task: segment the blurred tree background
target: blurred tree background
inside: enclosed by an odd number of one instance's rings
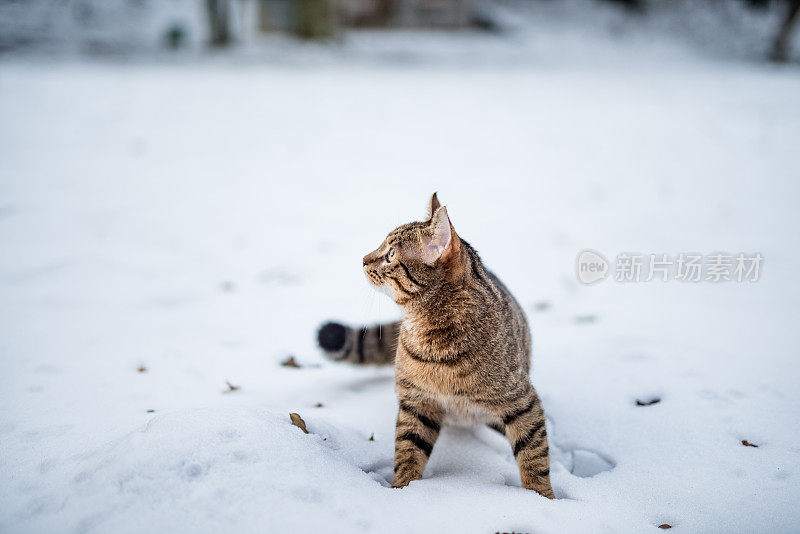
[[[728,31],[730,42],[740,41],[762,57],[781,62],[790,61],[800,5],[800,0],[597,0],[593,2],[570,0],[169,0],[0,0],[0,53],[37,50],[52,52],[110,55],[149,51],[232,47],[236,45],[259,46],[260,36],[283,35],[304,39],[336,42],[345,33],[366,29],[377,30],[483,31],[501,35],[511,33],[543,11],[561,10],[563,18],[575,18],[577,23],[591,23],[581,13],[593,4],[606,4],[646,31],[663,29],[666,25],[690,35],[695,40],[710,41]]]

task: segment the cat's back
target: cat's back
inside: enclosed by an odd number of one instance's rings
[[[505,345],[517,348],[512,352],[517,352],[527,372],[530,366],[531,350],[531,334],[525,313],[517,300],[501,280],[493,272],[486,270],[488,278],[497,289],[501,296],[501,302],[496,311],[501,317],[500,324],[502,325],[497,334],[506,341]]]
[[[527,373],[530,364],[531,348],[531,336],[527,320],[524,311],[516,299],[504,283],[491,271],[485,267],[476,250],[467,241],[462,241],[470,258],[471,268],[471,274],[478,292],[482,297],[485,313],[485,317],[477,321],[475,327],[483,330],[484,336],[495,339],[493,345],[512,359],[519,358]],[[499,357],[504,355],[494,355]]]

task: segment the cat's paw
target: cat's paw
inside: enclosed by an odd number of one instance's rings
[[[318,331],[317,336],[318,345],[323,351],[325,356],[333,360],[341,360],[347,355],[348,349],[348,338],[349,328],[339,323],[329,322],[322,325]]]

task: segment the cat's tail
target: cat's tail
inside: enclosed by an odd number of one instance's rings
[[[399,332],[400,322],[396,322],[360,328],[355,328],[332,322],[326,323],[320,327],[317,336],[319,346],[327,357],[333,360],[362,365],[370,364],[375,365],[388,365],[394,362]]]

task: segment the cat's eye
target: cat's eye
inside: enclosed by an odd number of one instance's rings
[[[393,260],[395,258],[396,254],[396,250],[394,249],[390,249],[386,256],[386,260],[389,261]]]

